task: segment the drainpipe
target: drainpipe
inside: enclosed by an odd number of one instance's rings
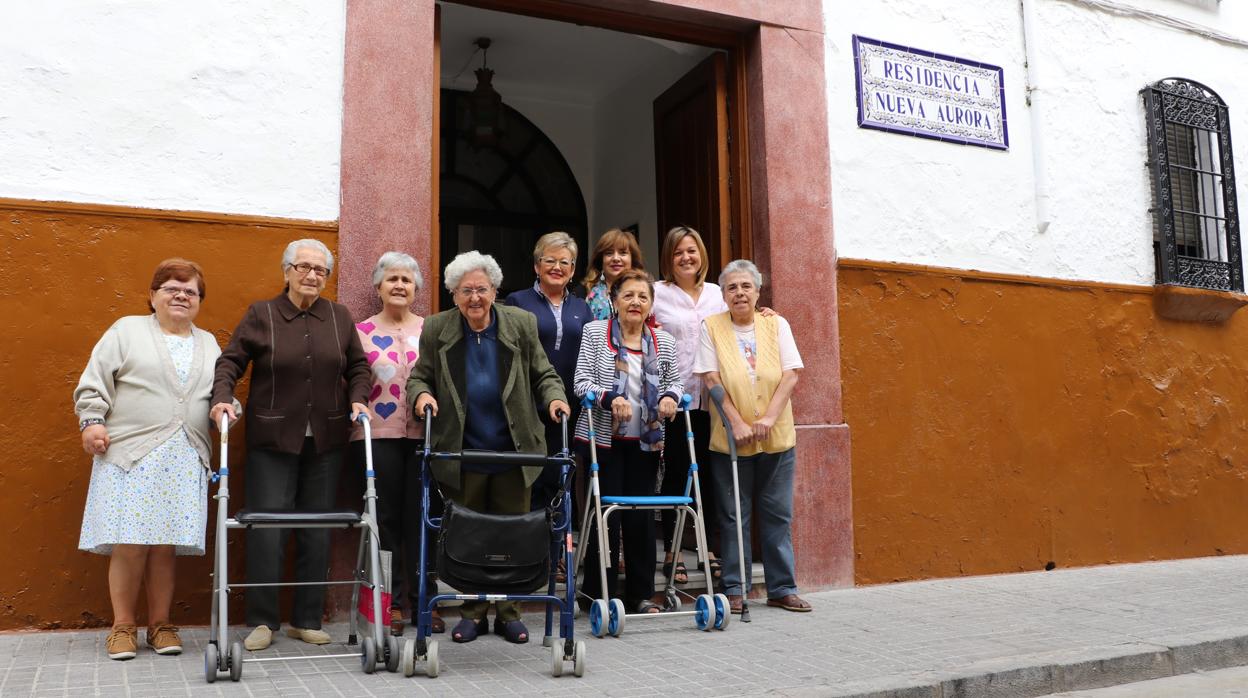
[[[1038,233],[1045,234],[1050,224],[1048,194],[1048,181],[1044,153],[1042,128],[1035,107],[1036,100],[1041,89],[1039,65],[1036,59],[1037,47],[1034,31],[1037,24],[1034,7],[1036,0],[1020,0],[1020,11],[1025,62],[1024,76],[1025,86],[1025,100],[1029,110],[1034,188],[1034,199]]]

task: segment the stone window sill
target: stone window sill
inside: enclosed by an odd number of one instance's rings
[[[1154,285],[1153,302],[1157,315],[1171,320],[1217,324],[1225,323],[1241,307],[1248,304],[1248,295],[1238,293],[1164,284]]]

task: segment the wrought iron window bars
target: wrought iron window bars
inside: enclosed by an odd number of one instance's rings
[[[1196,82],[1179,78],[1166,78],[1143,89],[1146,113],[1156,226],[1155,243],[1158,283],[1240,292],[1244,289],[1228,108],[1215,92]]]

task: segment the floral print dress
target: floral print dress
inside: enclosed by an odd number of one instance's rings
[[[174,545],[176,555],[204,555],[207,515],[207,481],[206,470],[184,429],[179,429],[171,437],[134,463],[132,469],[127,471],[96,456],[94,460],[79,544],[80,550],[108,555],[116,544]],[[164,335],[178,377],[184,384],[189,377],[194,351],[195,338]]]

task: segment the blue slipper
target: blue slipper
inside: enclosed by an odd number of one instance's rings
[[[452,640],[457,643],[467,643],[475,640],[479,633],[489,631],[488,619],[484,618],[477,620],[463,618],[459,621],[452,631]]]
[[[508,641],[517,644],[523,644],[528,642],[529,638],[527,628],[521,620],[504,621],[495,618],[494,630],[495,634],[502,636]]]

